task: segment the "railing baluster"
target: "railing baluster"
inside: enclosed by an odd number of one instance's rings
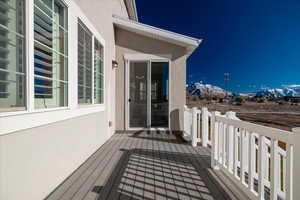
[[[197,146],[197,139],[198,141],[197,136],[197,109],[198,108],[194,107],[192,109],[192,146],[195,147]]]
[[[201,143],[201,138],[199,134],[200,134],[199,131],[199,119],[200,121],[198,111],[197,109],[196,114],[196,139],[198,144],[199,140],[200,140]]]
[[[271,141],[271,167],[270,165],[271,171],[271,177],[270,181],[271,185],[271,200],[275,200],[277,199],[278,191],[278,172],[279,168],[278,164],[278,154],[277,150],[278,146],[278,141],[273,139]]]
[[[237,155],[238,155],[237,150],[238,152],[238,148],[237,141],[238,143],[237,136],[237,128],[235,127],[233,127],[233,132],[234,130],[233,135],[233,174],[237,176],[237,158],[238,160]]]
[[[293,145],[287,144],[286,147],[286,173],[285,171],[286,177],[285,188],[286,196],[286,200],[293,200],[293,162],[294,156]]]
[[[227,144],[228,146],[228,124],[224,123],[223,132],[223,165],[226,169],[228,165],[227,155],[228,153]]]
[[[259,199],[264,199],[264,177],[265,159],[265,147],[264,136],[260,135],[259,136],[259,172],[258,189]]]
[[[208,131],[209,133],[208,128],[208,109],[204,107],[203,107],[201,111],[202,122],[201,126],[202,138],[202,145],[205,147],[207,147],[208,139]]]
[[[254,167],[254,146],[255,148],[254,140],[253,136],[251,132],[249,132],[248,149],[248,186],[251,192],[252,190],[253,192],[254,179],[253,181]]]
[[[211,147],[212,143],[212,115],[211,112],[208,118],[208,127],[209,131],[208,136],[208,143]]]
[[[211,168],[214,169],[216,165],[215,163],[216,157],[216,139],[215,135],[216,130],[215,126],[216,122],[215,116],[215,112],[213,112],[211,118],[211,139],[210,137],[211,141]]]
[[[242,129],[240,135],[241,135],[240,140],[240,146],[241,150],[240,155],[241,156],[240,159],[240,179],[242,183],[245,183],[245,170],[246,172],[245,167],[246,169],[245,163],[246,165],[245,160],[245,144],[244,142],[245,138],[245,134],[246,130],[244,129]]]
[[[223,124],[222,122],[219,122],[219,149],[218,147],[219,153],[218,151],[219,155],[219,163],[222,164],[223,164],[222,154],[223,148],[222,149],[223,141],[223,134],[222,130]]]
[[[232,172],[232,133],[233,135],[232,126],[228,124],[227,125],[226,145],[226,153],[227,167],[229,172]]]
[[[216,121],[214,125],[215,129],[214,127],[214,134],[213,132],[214,137],[214,141],[215,145],[214,144],[215,152],[215,160],[219,161],[217,160],[219,160],[219,133],[220,135],[219,130],[219,122]]]
[[[222,147],[221,145],[222,153],[222,165],[225,166],[225,123],[222,123]]]

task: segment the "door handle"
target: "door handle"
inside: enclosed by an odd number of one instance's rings
[[[131,99],[128,99],[128,102],[131,102]]]

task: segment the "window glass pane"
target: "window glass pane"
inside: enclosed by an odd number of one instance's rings
[[[78,27],[78,103],[81,104],[91,104],[92,102],[92,82],[93,84],[92,75],[92,64],[93,60],[92,55],[92,35],[91,33],[85,25],[80,21],[79,20]]]
[[[25,89],[26,82],[25,81],[25,75],[23,74],[12,73],[5,71],[0,70],[0,111],[6,111],[24,109],[26,96]]]
[[[10,111],[22,109],[25,109],[26,99],[26,72],[25,68],[26,64],[25,59],[25,34],[24,30],[25,26],[25,5],[24,7],[25,1],[23,0],[7,0],[5,1],[1,0],[0,3],[0,111]]]
[[[152,62],[151,65],[151,126],[154,127],[168,127],[169,121],[169,70],[169,66],[168,62]]]
[[[52,0],[35,0],[34,2],[36,7],[37,7],[43,12],[47,15],[50,16],[52,16]]]
[[[25,5],[24,7],[25,1],[23,0],[7,0],[5,1],[1,0],[0,3],[0,25],[10,30],[11,31],[18,33],[22,35],[24,34],[25,26]]]
[[[58,81],[43,79],[35,78],[35,107],[38,108],[54,108],[60,106],[67,106],[67,83]]]
[[[94,51],[94,95],[95,103],[99,104],[103,103],[103,89],[104,85],[103,83],[104,79],[103,74],[103,48],[99,41],[98,42],[95,38]]]
[[[103,90],[99,89],[95,89],[95,103],[99,103],[97,104],[103,103]]]
[[[66,17],[67,9],[65,5],[61,1],[55,0],[35,0],[34,19],[34,68],[35,100],[35,108],[50,108],[67,106],[68,73],[68,65],[67,61],[68,57],[67,52],[67,43],[68,37],[67,38],[68,31],[63,27],[67,27],[67,21]]]

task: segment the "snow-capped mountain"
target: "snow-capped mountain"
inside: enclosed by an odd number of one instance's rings
[[[256,93],[256,96],[264,96],[278,98],[286,96],[292,97],[296,97],[300,96],[300,87],[298,88],[299,87],[292,88],[294,87],[283,87],[285,88],[268,89],[264,89]]]
[[[223,89],[219,87],[211,85],[211,84],[194,83],[189,85],[188,86],[188,90],[190,95],[207,96],[224,96],[226,95],[226,91]]]
[[[268,97],[279,98],[287,96],[290,97],[300,97],[300,85],[296,85],[292,86],[284,86],[283,88],[279,88],[271,89],[267,88],[260,90],[256,92],[246,93],[238,93],[236,94],[229,92],[228,93],[229,96],[245,96],[252,97],[256,96],[261,97]],[[189,85],[188,86],[188,91],[190,95],[197,95],[202,97],[209,96],[225,96],[227,91],[223,89],[217,86],[216,86],[209,84],[198,83],[194,83]]]

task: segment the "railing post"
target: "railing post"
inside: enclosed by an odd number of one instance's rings
[[[197,109],[198,108],[194,107],[192,109],[192,146],[195,147],[197,146],[198,139],[197,138]]]
[[[209,125],[209,118],[208,109],[205,107],[203,107],[201,112],[202,122],[201,126],[202,134],[202,146],[207,147],[208,142],[208,138],[209,130],[208,131]]]
[[[233,164],[234,154],[233,155],[234,141],[234,127],[232,126],[227,127],[228,130],[226,138],[226,154],[228,166],[228,168],[232,173],[234,168]],[[231,111],[227,112],[226,113],[226,117],[230,119],[236,119],[236,113]]]
[[[294,199],[292,200],[300,199],[300,192],[299,188],[300,182],[300,161],[299,157],[300,151],[300,128],[294,128],[293,131],[295,134],[294,145],[292,145],[292,147],[289,146],[287,150],[287,172],[288,170],[287,174],[287,197],[286,199],[290,200]]]
[[[214,169],[218,169],[216,163],[217,161],[218,163],[218,156],[219,158],[218,149],[219,142],[218,131],[219,131],[218,124],[216,121],[216,116],[219,116],[220,114],[220,112],[214,112],[212,113],[211,122],[211,168]]]

